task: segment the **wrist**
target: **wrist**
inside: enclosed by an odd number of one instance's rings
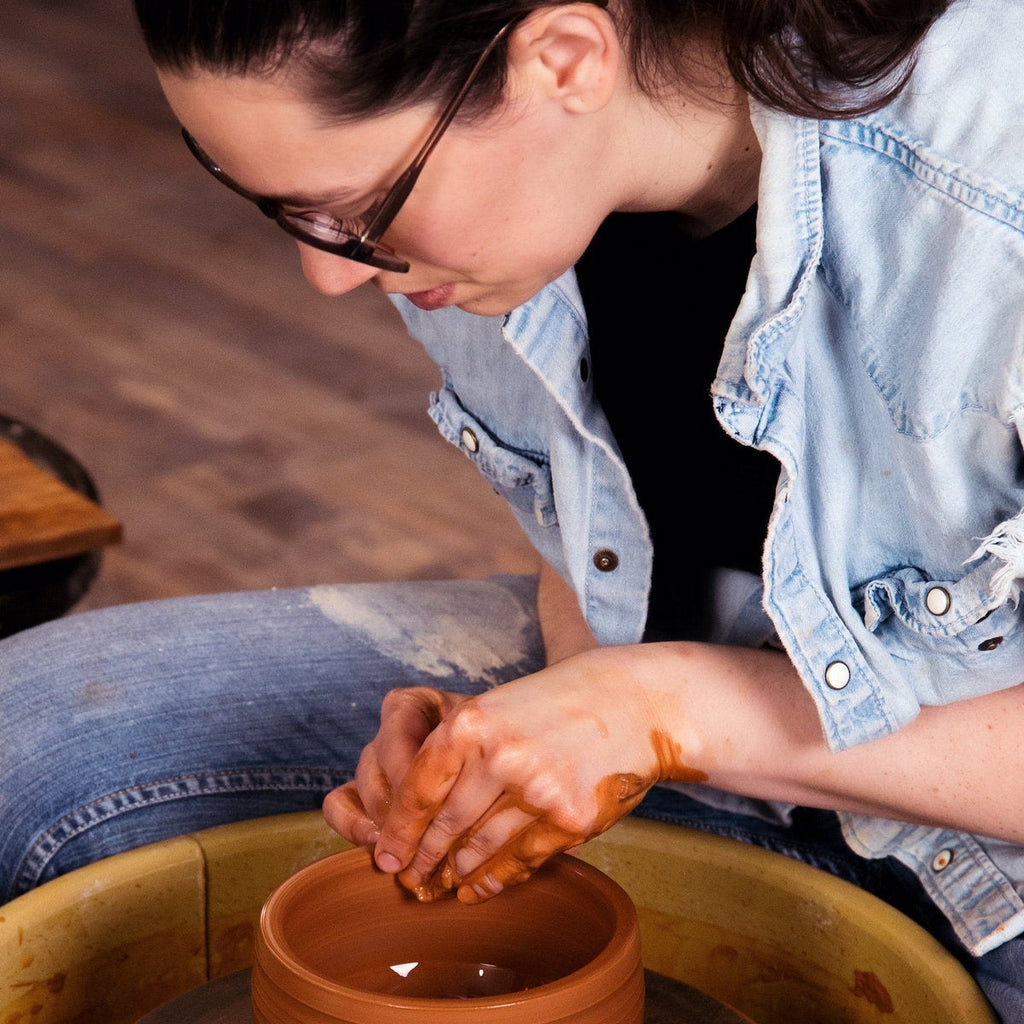
[[[621,725],[638,752],[644,751],[643,775],[652,781],[708,782],[708,746],[701,729],[700,716],[691,713],[693,681],[696,671],[694,645],[680,642],[603,647],[574,656],[579,668],[591,680],[609,691],[608,699],[621,709],[624,718]]]
[[[788,800],[811,784],[824,742],[814,705],[785,654],[774,651],[679,641],[607,648],[591,653],[600,658],[600,670],[614,680],[623,706],[628,706],[632,733],[651,750],[657,781],[705,782],[722,790],[768,799]]]

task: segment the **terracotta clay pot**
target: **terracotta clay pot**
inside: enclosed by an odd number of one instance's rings
[[[263,909],[251,977],[255,1024],[477,1024],[641,1024],[643,1017],[643,977],[636,910],[624,890],[601,871],[571,856],[557,856],[528,881],[482,904],[469,906],[450,898],[421,905],[391,877],[375,869],[368,853],[358,848],[323,859],[296,873],[271,894]]]

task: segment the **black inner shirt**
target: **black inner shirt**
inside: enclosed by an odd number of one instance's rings
[[[728,436],[715,419],[709,390],[721,356],[725,335],[742,296],[755,248],[754,208],[726,227],[701,240],[685,235],[679,216],[669,213],[613,214],[604,222],[576,268],[590,330],[591,362],[594,387],[621,450],[649,524],[654,548],[653,577],[645,640],[705,638],[710,625],[709,579],[712,567],[725,566],[760,573],[762,549],[780,467],[774,457],[744,446]]]

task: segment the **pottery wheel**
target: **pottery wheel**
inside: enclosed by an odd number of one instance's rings
[[[254,1024],[250,999],[250,971],[246,969],[206,984],[175,999],[145,1016],[138,1024]],[[644,1024],[752,1024],[749,1020],[705,994],[685,984],[652,972],[645,971],[646,993]]]

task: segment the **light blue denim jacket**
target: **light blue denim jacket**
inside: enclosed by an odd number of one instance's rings
[[[713,401],[722,426],[742,442],[773,452],[783,467],[765,549],[763,583],[731,572],[721,576],[717,640],[758,644],[773,634],[783,644],[816,702],[827,741],[836,750],[884,736],[912,721],[921,705],[943,704],[1017,684],[1024,678],[1021,578],[1024,573],[1024,461],[1021,442],[1024,360],[1024,6],[1015,0],[959,0],[928,35],[909,85],[888,108],[851,120],[817,122],[751,106],[764,157],[759,195],[757,255],[713,385]],[[586,319],[571,271],[505,317],[483,318],[452,309],[427,314],[398,299],[409,328],[444,371],[430,411],[444,436],[465,451],[512,509],[542,555],[575,589],[593,633],[603,645],[637,643],[644,628],[652,555],[646,522],[589,381]],[[843,814],[846,839],[863,856],[895,855],[915,870],[970,950],[979,955],[1024,930],[1024,856],[1017,846],[951,832]],[[703,483],[687,473],[686,437],[651,439],[662,448],[667,479],[699,501]],[[686,344],[686,308],[665,330],[671,344]]]

